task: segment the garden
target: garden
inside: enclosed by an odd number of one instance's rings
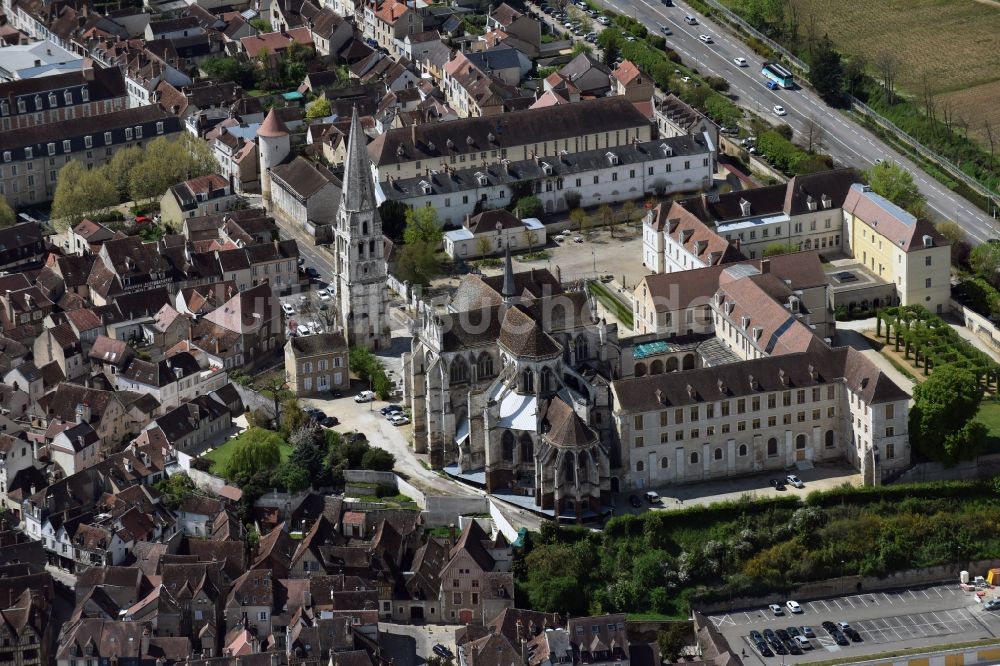
[[[577,615],[624,612],[637,617],[685,618],[698,603],[791,590],[803,583],[847,575],[880,576],[907,569],[949,565],[961,568],[957,555],[972,561],[1000,557],[1000,524],[994,518],[1000,506],[1000,483],[964,481],[860,488],[846,486],[826,492],[812,492],[802,501],[793,496],[755,500],[747,499],[677,511],[656,511],[613,518],[602,532],[544,524],[541,534],[533,533],[514,563],[518,607]]]

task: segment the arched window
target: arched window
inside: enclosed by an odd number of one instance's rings
[[[362,224],[362,235],[367,235],[368,233],[368,224],[365,220]]]
[[[579,361],[590,357],[587,339],[584,335],[579,335],[576,339],[576,356]]]
[[[542,381],[541,388],[542,392],[548,392],[556,389],[556,384],[555,377],[550,367],[543,367],[541,381]]]
[[[684,357],[683,362],[683,366],[682,366],[684,370],[694,369],[695,365],[695,358],[693,354],[689,354]]]
[[[533,373],[531,369],[525,369],[522,375],[522,379],[523,391],[526,393],[530,393],[534,392],[534,386]]]
[[[637,363],[635,367],[635,377],[642,377],[646,375],[646,365],[643,363]]]
[[[661,466],[662,469],[666,469],[669,468],[669,459],[667,456],[663,456],[665,457],[662,457],[660,462]]]
[[[653,375],[662,374],[664,371],[664,364],[662,360],[658,359],[653,360],[650,366],[650,374]]]
[[[828,430],[825,434],[825,448],[833,448],[835,445],[835,434],[833,430]]]
[[[520,441],[521,453],[520,459],[522,463],[533,461],[533,441],[530,435],[526,432],[521,435]]]
[[[805,434],[799,434],[796,438],[796,450],[805,450],[807,442],[807,438]]]
[[[778,455],[778,443],[776,438],[772,437],[767,441],[767,456],[774,456]]]
[[[693,465],[698,464],[699,460],[699,456],[697,452],[692,452],[690,455],[690,463]]]
[[[747,448],[746,444],[741,444],[739,447],[738,451],[738,455],[742,457],[747,455]]]
[[[714,451],[714,457],[715,461],[722,460],[723,456],[723,453],[721,448],[716,448]]]
[[[468,381],[469,375],[469,368],[467,363],[463,357],[459,356],[454,358],[450,367],[450,379],[452,383],[459,383]]]
[[[491,377],[494,375],[493,360],[489,353],[483,351],[480,355],[477,361],[477,373],[479,378]]]
[[[666,366],[666,372],[674,372],[678,370],[678,359],[675,357],[671,357],[667,359]]]
[[[636,471],[639,472],[643,472],[644,470],[644,464],[641,460],[636,463]]]
[[[564,481],[571,484],[575,482],[575,462],[573,454],[568,454],[565,459],[564,472]]]
[[[501,441],[501,450],[502,460],[505,462],[513,462],[513,455],[515,443],[514,435],[508,430],[503,433]]]
[[[589,481],[588,465],[589,457],[582,452],[578,457],[578,461],[577,478],[581,484],[586,483]]]

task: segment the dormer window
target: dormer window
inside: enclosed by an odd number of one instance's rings
[[[748,328],[751,320],[751,317],[748,315],[743,315],[741,318],[741,327],[745,330]]]
[[[129,141],[133,140],[133,129],[131,128],[125,128],[125,137],[127,141]]]
[[[475,176],[479,186],[488,186],[488,179],[485,174],[481,172],[476,172]]]
[[[88,135],[84,137],[84,143],[86,148],[88,149],[92,148],[93,142],[93,137],[90,135]]]
[[[9,151],[4,151],[3,156],[3,161],[6,162],[10,162],[11,160],[11,152]]]
[[[25,113],[26,111],[26,104],[24,100],[25,99],[18,99],[17,104],[19,113]]]
[[[71,152],[72,149],[72,145],[70,140],[64,140],[63,143],[63,150],[66,154],[67,153]]]
[[[832,198],[825,194],[821,196],[822,205],[823,209],[827,209],[831,208],[832,204]]]
[[[5,115],[3,116],[9,115],[9,103],[6,101],[2,101],[0,104],[0,115]]]
[[[67,89],[64,93],[64,101],[65,105],[72,105],[73,101],[72,96],[72,92],[68,90]]]
[[[49,156],[55,155],[56,148],[55,143],[51,142],[47,144],[47,152]]]
[[[423,194],[428,195],[432,194],[432,186],[426,181],[422,180],[420,184],[421,190]]]
[[[162,121],[157,121],[156,126],[156,131],[157,135],[162,135],[164,132],[164,125]]]
[[[745,199],[741,199],[739,203],[741,211],[742,216],[745,217],[749,216],[751,213],[751,206],[750,202]]]
[[[542,162],[541,165],[543,171],[545,175],[552,175],[553,171],[552,166],[546,162]]]
[[[88,89],[85,85],[81,90],[81,97],[83,102],[88,102],[89,100],[89,91]]]
[[[818,205],[814,198],[811,195],[806,198],[807,207],[809,211],[813,211],[817,210]]]
[[[137,139],[139,139],[143,138],[143,130],[142,126],[136,126],[135,129],[135,135]]]
[[[663,143],[659,146],[661,150],[666,157],[670,157],[673,156],[673,152],[672,147],[666,144],[667,143]]]
[[[58,107],[58,98],[54,92],[48,95],[48,102],[50,107]]]
[[[111,145],[112,141],[112,133],[110,132],[105,132],[104,135],[104,144],[107,145]]]
[[[33,149],[30,147],[26,147],[24,150],[25,160],[29,160],[33,159]]]
[[[35,111],[39,111],[41,110],[43,105],[41,96],[37,94],[34,98],[34,103]]]
[[[617,166],[619,163],[619,159],[617,155],[610,151],[606,155],[607,158],[610,166]]]

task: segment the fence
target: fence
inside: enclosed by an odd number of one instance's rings
[[[774,51],[781,54],[790,64],[803,73],[807,73],[811,70],[808,65],[785,48],[756,29],[740,17],[716,0],[703,0],[724,19],[764,43]]]
[[[867,105],[852,96],[851,101],[853,110],[868,118],[877,125],[890,133],[917,152],[921,156],[937,165],[953,177],[961,181],[974,191],[996,204],[1000,203],[1000,194],[991,190],[961,170],[957,165],[928,148]]]

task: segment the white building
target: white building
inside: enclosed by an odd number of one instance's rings
[[[446,164],[441,168],[427,169],[424,175],[405,179],[390,178],[380,184],[380,200],[389,199],[414,207],[429,206],[436,208],[444,225],[457,224],[481,210],[507,207],[515,191],[524,192],[524,183],[530,183],[532,193],[540,199],[547,213],[564,211],[576,205],[589,207],[684,192],[694,192],[711,187],[716,148],[706,135],[689,135],[576,153],[562,151],[558,156],[540,157],[518,161],[497,159],[458,169]]]
[[[444,251],[453,259],[471,260],[485,256],[501,254],[506,250],[517,251],[544,247],[547,242],[545,225],[535,218],[520,219],[503,208],[484,212],[466,219],[462,228],[444,233]]]

